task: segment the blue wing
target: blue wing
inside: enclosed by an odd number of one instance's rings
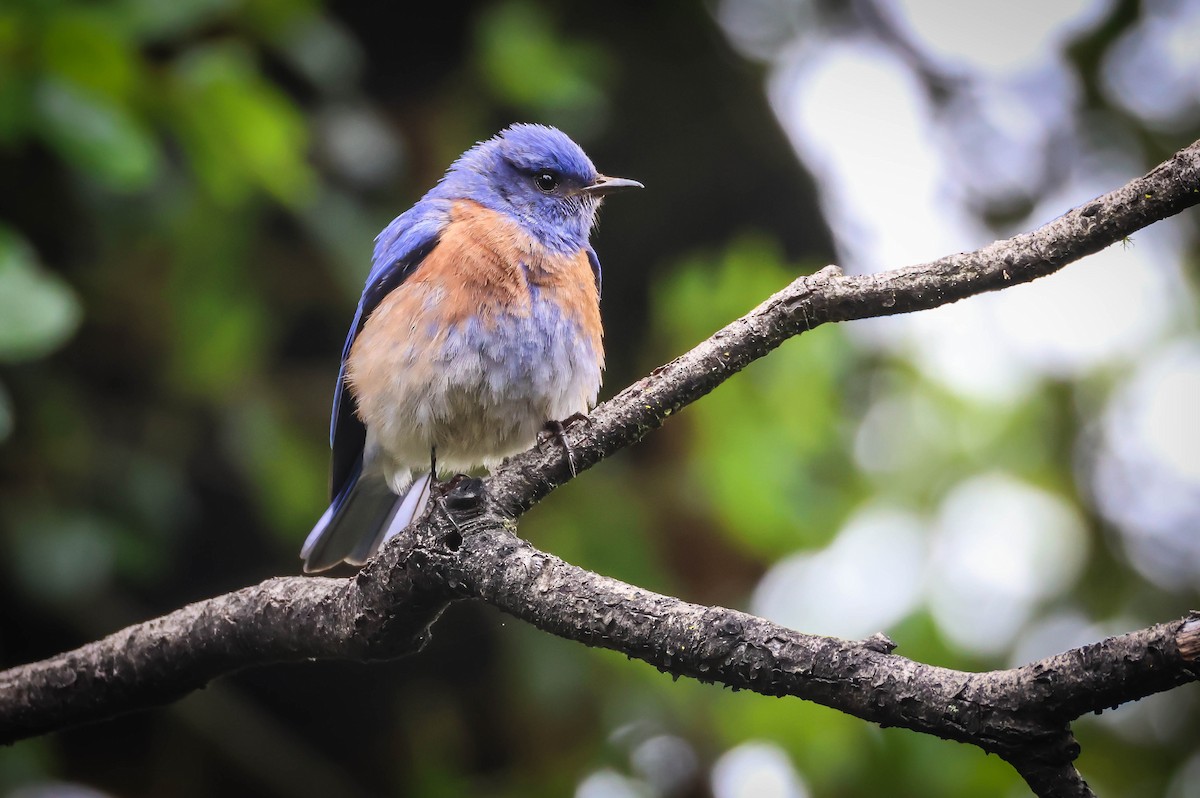
[[[597,290],[597,295],[600,296],[602,291],[602,279],[601,266],[594,248],[589,244],[586,251],[589,262],[593,272]]]
[[[366,436],[366,429],[356,415],[354,400],[345,381],[347,360],[352,347],[366,320],[386,295],[403,283],[420,265],[437,244],[448,217],[449,204],[439,200],[426,199],[398,217],[377,237],[372,266],[344,345],[334,397],[330,429],[330,442],[332,450],[331,479],[331,499],[335,499],[349,480],[355,477],[360,467]]]

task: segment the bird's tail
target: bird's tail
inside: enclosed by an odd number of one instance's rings
[[[301,549],[305,573],[322,572],[344,561],[360,566],[376,553],[382,544],[397,534],[423,511],[429,496],[431,480],[429,472],[418,476],[403,495],[394,495],[383,479],[374,476],[362,477],[361,467],[348,478],[346,485],[315,525]]]

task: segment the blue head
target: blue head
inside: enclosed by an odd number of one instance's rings
[[[637,181],[601,176],[581,148],[562,132],[552,127],[530,124],[517,124],[476,145],[460,157],[429,196],[447,199],[470,199],[513,218],[546,246],[556,251],[573,252],[585,247],[603,196],[610,191],[627,187],[642,187]]]

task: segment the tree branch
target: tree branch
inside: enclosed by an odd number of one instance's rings
[[[1067,726],[1075,718],[1200,679],[1200,614],[1088,645],[1014,669],[981,673],[967,673],[919,663],[891,654],[893,644],[881,635],[860,643],[804,634],[736,610],[691,604],[586,571],[539,550],[515,536],[498,511],[484,511],[467,528],[459,549],[427,556],[426,562],[467,593],[549,633],[592,646],[611,649],[650,663],[663,672],[774,696],[794,695],[886,726],[896,726],[978,746],[1013,763],[1024,777],[1046,784],[1045,791],[1029,781],[1038,796],[1090,795],[1071,763],[1080,751]]]
[[[0,672],[0,744],[70,726],[174,701],[219,676],[254,665],[314,658],[383,659],[420,651],[428,637],[428,629],[449,602],[450,590],[429,584],[417,591],[407,579],[335,579],[315,577],[282,577],[190,605],[161,617],[127,628],[70,652]]]
[[[552,442],[516,456],[484,482],[468,480],[443,499],[448,513],[432,513],[401,535],[353,578],[282,578],[194,604],[65,654],[0,673],[0,741],[8,741],[172,700],[224,673],[270,662],[308,658],[384,659],[419,650],[442,609],[454,598],[478,598],[553,634],[638,657],[669,673],[773,695],[790,695],[825,704],[864,719],[976,745],[1011,762],[1040,797],[1092,795],[1072,764],[1079,751],[1067,724],[1078,716],[1198,679],[1200,617],[1194,616],[1094,644],[1012,670],[972,674],[917,663],[891,654],[891,642],[879,637],[859,643],[802,634],[735,610],[694,605],[579,569],[533,547],[515,535],[516,518],[572,475],[561,448]],[[1200,202],[1200,147],[1199,141],[1142,177],[1031,232],[922,265],[871,275],[845,277],[834,266],[800,279],[686,354],[653,372],[595,410],[589,424],[567,430],[578,472],[642,438],[672,415],[787,339],[823,323],[921,310],[1035,279],[1120,240],[1152,223]]]

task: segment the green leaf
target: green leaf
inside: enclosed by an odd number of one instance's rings
[[[145,39],[162,39],[174,37],[183,37],[190,32],[231,12],[237,4],[234,0],[173,0],[166,2],[159,0],[115,0],[111,4],[114,14],[132,35]]]
[[[0,361],[15,362],[40,358],[62,345],[77,329],[81,315],[80,305],[72,289],[61,279],[40,269],[28,244],[11,229],[0,226]]]
[[[239,47],[215,46],[193,51],[175,67],[174,120],[194,170],[213,197],[225,205],[236,205],[248,200],[255,190],[262,190],[284,204],[295,207],[306,205],[312,195],[316,178],[307,160],[308,139],[306,121],[292,101],[258,72],[249,54]]]
[[[140,63],[135,43],[125,38],[109,15],[90,8],[70,8],[49,17],[42,33],[42,56],[46,71],[87,92],[119,102],[129,96],[138,80]]]
[[[302,24],[306,20],[312,18],[320,5],[316,0],[245,0],[241,5],[245,20],[251,28],[272,38],[295,24]]]
[[[481,17],[477,30],[480,71],[492,90],[501,100],[552,118],[593,113],[607,103],[603,87],[612,68],[607,52],[586,42],[574,41],[553,27],[544,10],[522,0],[495,5]]]
[[[38,84],[35,93],[35,109],[38,116],[37,128],[46,142],[68,162],[102,184],[116,191],[131,192],[143,189],[153,182],[159,173],[161,161],[156,142],[142,124],[124,109],[103,98],[89,94],[66,82],[54,79],[45,79]]]
[[[31,90],[27,60],[23,51],[28,34],[24,18],[11,10],[4,9],[0,11],[0,144],[7,144],[20,138],[28,129],[30,121]]]
[[[255,215],[249,212],[234,214],[212,204],[196,203],[178,221],[177,236],[180,243],[171,271],[166,297],[170,304],[169,316],[173,356],[168,372],[175,386],[190,393],[214,398],[224,396],[245,381],[261,373],[271,338],[271,317],[248,272],[250,255],[247,249],[255,227]]]

